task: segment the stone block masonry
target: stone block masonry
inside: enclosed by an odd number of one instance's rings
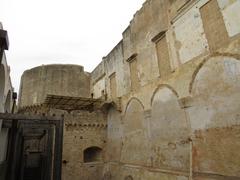
[[[42,75],[40,79],[39,73],[31,73],[35,76],[28,76],[28,71],[22,76],[20,106],[34,106],[50,92],[54,95],[91,97],[102,101],[101,105],[97,107],[93,104],[89,111],[83,110],[68,112],[52,108],[28,109],[32,112],[38,113],[63,114],[65,118],[64,134],[63,171],[63,179],[104,180],[219,180],[240,179],[240,158],[238,154],[240,138],[239,134],[240,114],[240,82],[240,39],[239,18],[240,5],[238,0],[147,0],[136,14],[122,35],[122,39],[91,73],[84,72],[77,67],[73,67],[75,75],[72,79],[67,71],[61,72],[47,84],[40,84],[42,78],[46,76],[45,71],[41,71]],[[34,84],[39,84],[38,89],[34,89]]]

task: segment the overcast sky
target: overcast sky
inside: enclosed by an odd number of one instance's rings
[[[122,38],[122,33],[128,25],[134,14],[142,5],[145,0],[0,0],[0,20],[3,24],[4,28],[8,31],[10,43],[10,49],[6,52],[8,64],[11,66],[11,74],[13,85],[18,92],[20,77],[24,70],[44,64],[60,63],[63,64],[79,64],[84,66],[86,71],[91,72],[101,60],[103,56],[107,55],[111,50]]]

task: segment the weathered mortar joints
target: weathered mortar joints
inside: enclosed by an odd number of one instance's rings
[[[126,180],[136,179],[147,180],[185,180],[190,179],[203,180],[240,179],[240,156],[238,152],[240,148],[240,131],[239,127],[240,119],[240,50],[240,30],[239,21],[240,1],[220,0],[147,0],[136,14],[130,24],[123,33],[123,38],[91,73],[84,72],[82,66],[66,65],[54,65],[38,67],[25,72],[22,77],[20,100],[20,108],[26,113],[43,113],[59,115],[64,115],[65,123],[64,131],[63,174],[62,180],[88,179],[95,180],[99,179]],[[52,107],[32,108],[43,103],[47,95],[60,96],[62,100],[52,101]],[[66,110],[66,106],[72,107],[71,111]]]

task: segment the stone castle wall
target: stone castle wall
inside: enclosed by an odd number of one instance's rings
[[[97,111],[90,113],[85,111],[68,113],[52,109],[48,113],[65,115],[63,166],[63,179],[97,179],[128,180],[132,179],[151,180],[183,180],[187,179],[204,180],[239,179],[240,159],[238,151],[240,147],[239,140],[240,104],[238,100],[240,96],[240,31],[239,20],[240,2],[236,0],[147,0],[135,15],[130,24],[123,33],[123,38],[102,61],[89,76],[88,97],[92,94],[94,98],[106,98],[104,112]],[[102,149],[102,158],[89,163],[84,161],[84,154],[87,147],[97,147]],[[83,95],[65,93],[64,88],[74,93],[69,86],[61,85],[62,95],[79,96]],[[38,91],[31,84],[32,92],[26,88],[22,88],[22,93],[33,94]],[[31,105],[33,101],[27,101],[22,95],[21,100],[27,105]],[[85,88],[84,83],[76,87]],[[81,79],[83,75],[79,75],[75,80]],[[66,85],[71,79],[66,78]],[[57,83],[59,77],[55,77]],[[55,88],[53,83],[51,88]]]
[[[33,105],[40,104],[44,102],[47,95],[60,95],[78,97],[90,97],[90,78],[88,73],[84,71],[83,67],[78,65],[61,65],[56,64],[54,65],[45,65],[33,68],[24,72],[21,79],[21,83],[19,96],[19,106],[20,108]]]
[[[78,180],[80,176],[83,179],[95,179],[102,176],[104,161],[104,157],[106,149],[106,140],[107,142],[106,134],[107,124],[105,114],[98,110],[91,112],[85,110],[77,111],[75,110],[69,111],[57,109],[53,106],[46,106],[44,103],[46,99],[47,95],[56,95],[66,97],[79,97],[90,98],[90,78],[89,73],[84,72],[83,67],[76,65],[47,65],[38,67],[25,71],[22,77],[20,93],[19,112],[27,114],[42,114],[56,116],[60,117],[64,115],[64,136],[63,140],[62,169],[62,179],[69,180],[67,179]],[[84,151],[92,147],[96,147],[102,149],[97,163],[94,161],[90,162],[85,162],[84,157]],[[76,104],[72,104],[73,107]]]
[[[62,178],[64,180],[72,179],[70,180],[86,179],[90,179],[101,180],[104,164],[105,155],[107,139],[107,135],[106,131],[107,127],[107,123],[103,113],[99,111],[92,112],[82,111],[74,111],[70,113],[65,112],[54,109],[50,109],[50,114],[55,113],[55,115],[59,115],[64,114],[64,137],[63,141]],[[86,162],[84,158],[84,151],[92,147],[97,147],[101,149],[100,159],[96,162]]]
[[[239,1],[208,0],[188,1],[179,1],[149,0],[144,3],[142,8],[136,13],[128,28],[123,33],[123,38],[119,43],[103,60],[100,64],[91,74],[91,88],[95,97],[100,97],[102,91],[106,92],[109,101],[116,101],[116,98],[121,98],[121,113],[113,107],[108,111],[108,135],[107,152],[108,164],[105,168],[104,172],[115,180],[127,178],[140,179],[238,179],[240,175],[238,171],[240,157],[236,154],[239,147],[239,102],[235,101],[239,98],[240,59],[240,40],[239,15],[240,5]]]

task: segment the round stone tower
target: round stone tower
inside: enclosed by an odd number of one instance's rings
[[[47,95],[71,96],[74,97],[90,97],[90,77],[89,73],[85,72],[83,67],[78,65],[64,65],[54,64],[52,65],[44,65],[28,70],[24,72],[21,78],[21,82],[19,96],[19,108],[43,103]]]

